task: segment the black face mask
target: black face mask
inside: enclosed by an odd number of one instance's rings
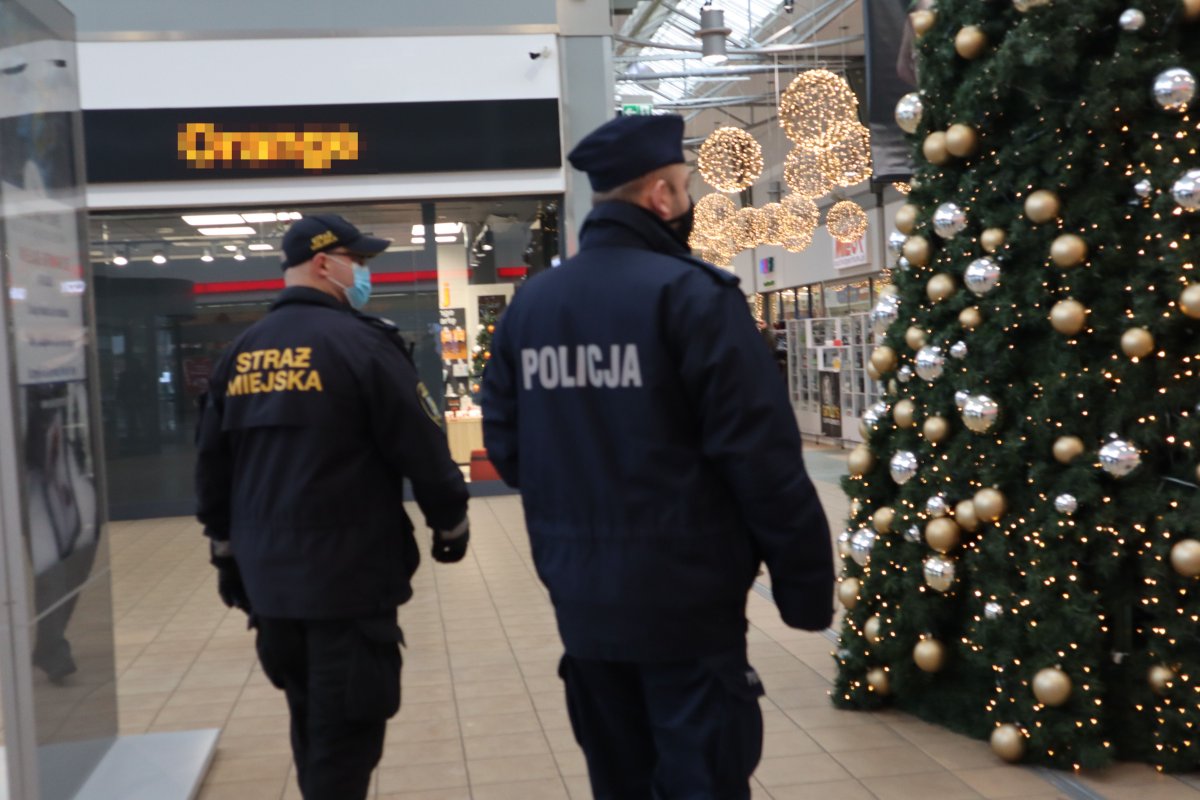
[[[689,197],[689,208],[682,214],[675,218],[665,221],[666,226],[670,229],[675,239],[686,248],[690,250],[689,240],[694,226],[694,220],[695,204]]]

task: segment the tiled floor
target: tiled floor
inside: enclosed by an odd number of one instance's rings
[[[402,711],[390,724],[385,754],[375,780],[375,797],[414,800],[577,800],[590,797],[583,758],[571,735],[555,666],[561,653],[548,600],[531,567],[519,501],[513,496],[472,501],[472,552],[462,564],[445,566],[426,561],[416,578],[416,597],[400,613],[406,637]],[[220,605],[200,528],[184,518],[113,524],[112,542],[121,728],[126,733],[217,727],[222,729],[218,753],[200,799],[274,800],[300,798],[291,775],[285,703],[258,670],[244,616]],[[751,659],[765,680],[766,750],[753,784],[755,799],[798,800],[1021,798],[1036,800],[1070,797],[1031,770],[1001,765],[986,746],[896,713],[864,714],[834,710],[826,697],[833,668],[828,638],[786,629],[768,599],[750,594]],[[1116,800],[1200,797],[1184,783],[1139,766],[1124,766],[1086,779],[1095,796]],[[814,448],[808,459],[832,520],[843,516],[846,504],[834,482],[842,460]]]

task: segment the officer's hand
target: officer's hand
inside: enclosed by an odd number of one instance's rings
[[[210,561],[217,570],[218,574],[218,594],[226,606],[230,608],[238,608],[247,613],[251,613],[251,606],[236,562],[231,554],[224,554],[224,550],[228,547],[228,543],[218,543],[213,541],[213,550]]]
[[[452,529],[447,531],[434,530],[433,535],[432,556],[437,561],[443,563],[454,563],[464,559],[470,538],[468,518],[464,517],[462,521]]]

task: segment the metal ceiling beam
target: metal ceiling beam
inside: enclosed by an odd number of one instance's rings
[[[816,23],[813,28],[805,33],[804,38],[814,36],[830,24],[843,13],[858,4],[859,0],[830,0],[822,6],[814,10],[814,14],[822,11],[840,2],[837,8],[828,16]],[[808,19],[810,15],[805,15],[805,17],[790,26],[784,28],[767,38],[762,44],[766,46],[796,30],[798,26]]]

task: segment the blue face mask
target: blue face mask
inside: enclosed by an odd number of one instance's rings
[[[370,298],[372,290],[371,274],[369,268],[364,265],[351,263],[353,274],[353,282],[351,286],[345,286],[330,275],[329,280],[343,290],[347,302],[354,310],[360,310],[365,307]]]

